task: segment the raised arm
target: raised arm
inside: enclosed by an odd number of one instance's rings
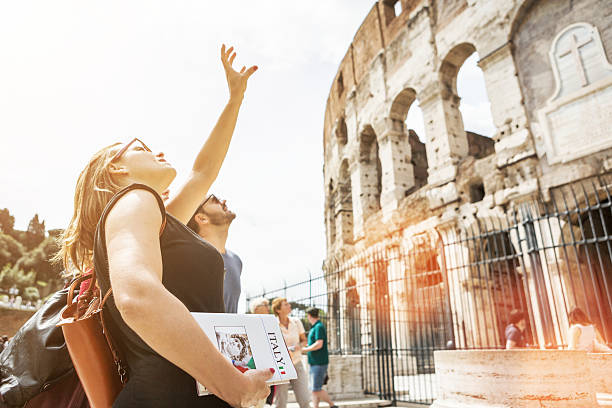
[[[264,383],[272,374],[266,370],[253,370],[253,374],[243,375],[224,357],[219,353],[183,304],[162,285],[162,262],[158,234],[162,220],[159,207],[154,196],[146,190],[132,190],[120,199],[110,213],[106,222],[106,240],[111,284],[116,305],[126,323],[156,352],[188,373],[204,385],[213,393],[234,406],[243,406],[266,397],[268,390]]]
[[[182,222],[186,224],[189,220],[215,180],[226,155],[235,127],[239,111],[244,95],[249,77],[257,70],[257,66],[253,66],[248,69],[244,67],[238,72],[233,69],[232,65],[236,55],[232,46],[226,51],[224,44],[221,49],[221,58],[227,81],[230,95],[229,100],[211,133],[196,157],[193,167],[184,185],[178,189],[176,196],[167,201],[166,210]]]

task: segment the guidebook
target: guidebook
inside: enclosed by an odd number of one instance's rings
[[[228,358],[236,368],[242,372],[256,368],[261,369],[274,368],[275,372],[272,378],[267,381],[268,385],[275,385],[287,383],[291,380],[297,378],[297,374],[292,362],[279,325],[275,316],[271,315],[248,314],[244,315],[221,313],[203,313],[191,312],[193,316],[206,334],[224,356]],[[202,384],[196,381],[198,396],[210,394]]]

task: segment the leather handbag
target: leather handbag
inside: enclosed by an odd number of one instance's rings
[[[127,381],[127,373],[124,365],[109,333],[104,324],[103,307],[111,293],[112,289],[108,290],[101,300],[99,290],[96,286],[96,275],[95,270],[89,275],[85,275],[80,277],[72,283],[68,292],[67,303],[61,314],[62,319],[58,324],[62,329],[68,350],[77,373],[91,406],[95,408],[104,408],[111,407],[117,396]],[[87,280],[91,280],[89,287],[79,298],[78,302],[72,303],[74,291],[78,284]]]
[[[69,285],[49,297],[27,322],[19,329],[0,354],[0,407],[37,407],[44,403],[48,406],[72,408],[87,406],[87,401],[75,373],[64,339],[61,328],[57,327],[62,310],[66,305]],[[78,399],[81,394],[84,401]]]

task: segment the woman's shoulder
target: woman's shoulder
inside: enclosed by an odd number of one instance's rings
[[[110,201],[105,208],[102,219],[110,217],[129,223],[135,221],[144,222],[148,219],[159,220],[163,223],[166,218],[166,213],[163,201],[157,192],[150,187],[140,184],[132,184],[119,191]]]

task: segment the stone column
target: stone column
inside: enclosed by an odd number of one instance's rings
[[[346,174],[342,174],[343,172],[341,169],[335,196],[334,211],[336,233],[337,239],[342,245],[351,244],[353,243],[353,230],[354,226],[353,221],[353,201],[350,174],[347,169]]]
[[[415,185],[414,171],[411,162],[411,150],[410,146],[403,122],[389,118],[385,118],[375,125],[375,131],[378,136],[379,149],[382,171],[382,180],[381,205],[384,219],[389,219],[394,210],[398,208],[400,200],[405,197],[405,193]]]
[[[369,163],[359,158],[351,160],[350,166],[352,197],[354,232],[354,239],[363,238],[365,221],[369,216],[379,210],[379,198],[376,157],[371,156]],[[377,143],[375,139],[372,143]]]
[[[493,122],[497,130],[495,147],[498,167],[506,166],[530,156],[535,155],[535,151],[526,113],[515,64],[512,54],[512,46],[509,42],[485,56],[478,62],[483,72],[488,95],[490,99]]]
[[[439,186],[454,180],[457,172],[456,165],[460,160],[468,155],[468,143],[459,107],[460,98],[445,88],[439,82],[434,82],[426,87],[418,96],[423,114],[425,125],[427,155],[429,168],[428,184],[435,186]]]

